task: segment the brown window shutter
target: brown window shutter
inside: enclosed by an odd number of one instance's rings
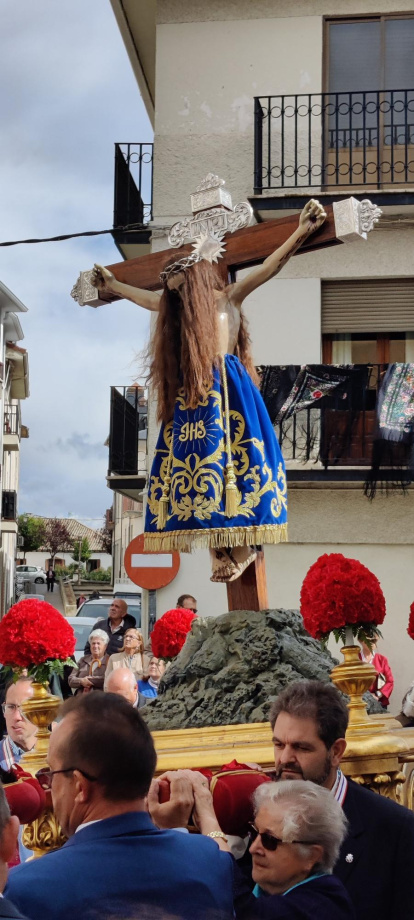
[[[414,332],[414,278],[322,281],[322,334],[349,333]]]

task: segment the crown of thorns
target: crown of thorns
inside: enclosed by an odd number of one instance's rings
[[[166,283],[171,275],[186,271],[187,268],[196,263],[202,261],[202,256],[197,252],[192,252],[192,253],[166,267],[160,274],[160,280],[164,283]]]

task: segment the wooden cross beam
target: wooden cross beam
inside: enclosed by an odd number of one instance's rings
[[[240,230],[228,235],[225,240],[226,250],[218,264],[227,276],[237,270],[258,264],[284,243],[298,226],[298,215],[293,215],[264,222]],[[148,290],[156,290],[162,287],[159,276],[168,258],[175,255],[178,260],[192,253],[192,243],[179,248],[163,250],[125,261],[106,266],[114,275],[118,281]],[[338,244],[333,216],[333,209],[331,205],[326,207],[327,218],[322,227],[306,240],[296,255]],[[100,292],[101,301],[112,302],[118,299],[115,295]]]

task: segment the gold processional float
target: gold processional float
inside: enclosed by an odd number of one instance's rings
[[[350,719],[347,734],[347,747],[341,766],[346,776],[378,793],[412,809],[414,790],[414,729],[401,727],[400,723],[387,714],[369,717],[362,696],[373,683],[376,673],[373,666],[359,659],[359,646],[353,645],[342,648],[344,662],[333,668],[331,675],[333,683],[350,698],[348,706]],[[275,765],[269,723],[251,723],[198,729],[155,731],[153,735],[158,757],[157,773],[182,768],[209,768],[219,770],[222,764],[235,758],[240,762],[256,762],[264,769],[270,770]],[[35,748],[23,755],[21,766],[33,775],[46,764],[50,731],[48,727],[56,717],[61,701],[58,697],[50,695],[43,684],[34,683],[34,697],[21,703],[26,716],[38,729]],[[43,815],[24,828],[23,843],[38,857],[63,845],[65,839],[55,818],[50,801]]]

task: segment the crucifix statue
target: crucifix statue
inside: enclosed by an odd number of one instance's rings
[[[267,604],[263,557],[259,545],[287,541],[287,490],[285,469],[280,449],[257,385],[258,381],[249,346],[250,341],[242,309],[245,297],[275,276],[300,247],[309,248],[314,233],[320,231],[320,246],[338,242],[331,217],[315,199],[308,202],[299,217],[248,227],[252,216],[250,205],[244,202],[234,209],[223,181],[210,173],[192,196],[192,217],[176,223],[169,232],[169,242],[175,249],[105,268],[97,265],[88,276],[89,296],[82,295],[82,278],[72,293],[76,300],[97,304],[122,297],[158,314],[151,343],[150,379],[155,392],[161,426],[149,478],[144,537],[147,551],[190,551],[197,546],[210,549],[213,581],[228,583],[229,609],[263,607]],[[372,205],[349,199],[335,217],[337,226],[342,223],[339,239],[364,235],[379,215]],[[234,268],[259,262],[243,279],[234,278]],[[254,597],[248,598],[250,582]],[[231,591],[238,581],[239,592]]]

